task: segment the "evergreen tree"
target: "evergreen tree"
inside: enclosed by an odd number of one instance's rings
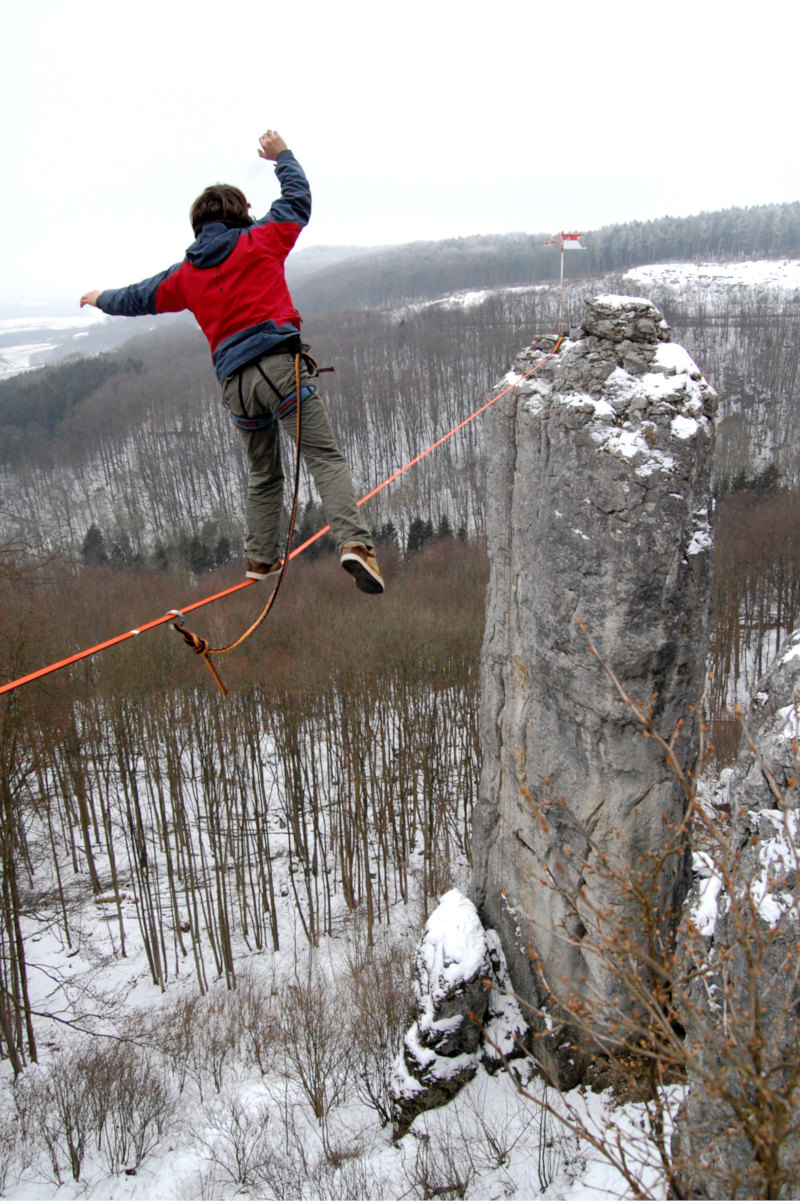
[[[214,566],[219,567],[225,565],[232,559],[233,553],[233,547],[229,539],[223,535],[218,539],[215,547],[213,557]]]
[[[425,543],[433,537],[433,527],[430,519],[424,520],[418,515],[413,520],[410,526],[407,544],[407,551],[411,553],[419,551]]]
[[[103,533],[96,525],[92,524],[88,529],[81,548],[81,555],[84,562],[88,565],[95,565],[107,562],[108,558]]]
[[[203,573],[213,566],[210,550],[199,536],[195,535],[189,540],[185,558],[187,565],[191,572],[198,575]]]
[[[394,523],[390,520],[383,523],[376,537],[376,544],[381,547],[398,546],[398,533]]]
[[[166,572],[170,566],[170,560],[169,549],[160,539],[155,546],[152,555],[152,563],[160,572]]]
[[[124,531],[113,543],[108,558],[111,565],[116,568],[126,567],[135,564],[139,559],[132,546],[129,535]]]

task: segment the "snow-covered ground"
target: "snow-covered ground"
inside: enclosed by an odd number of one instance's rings
[[[6,379],[32,367],[46,363],[59,350],[68,346],[70,353],[81,355],[81,342],[88,337],[90,329],[107,322],[106,316],[94,308],[86,307],[69,316],[20,317],[0,319],[0,379]]]
[[[323,939],[310,961],[288,897],[282,900],[281,952],[253,952],[238,938],[235,952],[236,992],[218,981],[204,998],[197,994],[191,956],[186,956],[164,994],[153,984],[136,919],[136,896],[125,890],[121,908],[127,931],[127,957],[113,957],[116,906],[110,898],[92,900],[85,878],[65,882],[72,944],[66,945],[62,927],[43,904],[25,921],[34,1009],[60,1013],[62,1023],[36,1020],[42,1067],[31,1067],[21,1076],[21,1099],[27,1099],[29,1135],[6,1133],[12,1084],[7,1061],[0,1065],[0,1135],[13,1139],[0,1160],[10,1162],[0,1192],[13,1199],[72,1199],[145,1200],[254,1198],[409,1199],[437,1198],[585,1200],[630,1196],[623,1174],[573,1131],[577,1124],[603,1140],[617,1136],[652,1198],[665,1198],[641,1105],[616,1105],[609,1093],[571,1092],[561,1098],[520,1062],[516,1079],[503,1070],[491,1076],[482,1067],[453,1102],[418,1117],[408,1134],[397,1143],[354,1085],[331,1061],[324,1117],[316,1118],[292,1060],[286,1030],[270,1031],[270,1016],[286,1024],[271,1001],[296,998],[313,982],[317,1001],[328,998],[334,1029],[314,1029],[317,1052],[329,1041],[340,1059],[347,1057],[340,1036],[348,1031],[347,989],[354,961],[369,958],[358,917],[336,939]],[[119,1034],[145,1054],[169,1097],[159,1136],[151,1123],[141,1161],[127,1148],[129,1167],[114,1166],[114,1141],[87,1135],[78,1182],[70,1176],[65,1136],[35,1092],[59,1066],[74,1070],[89,1049],[118,1048]],[[410,949],[419,927],[419,913],[398,905],[390,924],[379,932],[376,948]],[[272,1048],[254,1058],[246,1030],[255,1002]],[[183,1035],[179,1068],[168,1057],[170,1031],[177,1038],[187,1021],[194,1031]],[[131,1094],[130,1132],[142,1130],[142,1103]],[[475,959],[469,933],[460,934],[464,965]],[[61,1154],[60,1175],[55,1175],[47,1141]],[[88,1045],[82,1031],[98,1034]],[[298,1013],[287,1021],[303,1027]]]
[[[393,315],[398,322],[410,314],[432,309],[473,309],[483,304],[492,297],[511,294],[541,293],[555,287],[550,284],[538,284],[536,285],[502,286],[460,291],[436,299],[411,303],[393,309]]]
[[[690,262],[644,265],[631,269],[624,274],[624,279],[634,281],[643,288],[659,286],[682,295],[702,293],[712,305],[746,292],[775,292],[785,294],[800,293],[800,260],[784,260],[695,263]]]
[[[800,260],[782,260],[705,263],[681,262],[638,266],[624,273],[623,278],[645,289],[652,288],[665,289],[680,296],[704,295],[713,306],[741,295],[754,293],[797,294],[800,300]],[[459,291],[434,300],[412,303],[395,310],[398,321],[410,313],[439,308],[456,308],[471,309],[482,304],[494,295],[537,293],[556,289],[556,284],[504,286]],[[581,290],[592,289],[603,281],[579,282]],[[575,286],[575,281],[567,278],[567,287]]]
[[[72,356],[77,357],[113,349],[161,324],[183,320],[172,315],[138,319],[134,324],[123,318],[113,318],[90,306],[78,308],[77,301],[73,312],[37,316],[33,314],[0,319],[0,381],[37,367],[41,367]]]
[[[785,294],[800,293],[800,260],[785,259],[720,263],[672,263],[639,266],[626,272],[624,278],[644,288],[659,287],[678,294],[701,293],[713,304],[743,293],[770,292]],[[80,341],[99,325],[115,327],[121,332],[116,342],[145,332],[141,321],[134,330],[128,325],[118,324],[96,309],[86,307],[71,314],[39,317],[29,316],[0,319],[0,380],[60,357],[66,348],[73,354],[81,354]],[[540,284],[465,290],[433,300],[399,307],[396,312],[398,320],[409,313],[428,308],[472,308],[482,304],[493,294],[539,292],[555,287],[550,284]]]

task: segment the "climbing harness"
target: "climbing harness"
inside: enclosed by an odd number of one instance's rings
[[[255,417],[251,417],[231,413],[232,420],[237,428],[247,431],[256,431],[264,429],[274,423],[278,418],[282,418],[291,413],[296,406],[297,391],[293,391],[282,399],[276,411]],[[310,385],[302,386],[300,391],[301,405],[307,401],[309,397],[316,393],[316,386]]]
[[[18,678],[0,686],[0,695],[5,694],[169,622],[204,659],[221,690],[227,693],[209,657],[229,651],[243,643],[264,621],[273,604],[289,561],[300,555],[331,529],[326,524],[304,542],[286,553],[276,585],[263,611],[254,624],[234,642],[220,649],[211,649],[207,643],[186,628],[185,616],[191,612],[255,584],[254,580],[246,579],[214,594],[163,614],[157,618]],[[551,350],[489,400],[393,473],[359,500],[358,507],[366,503],[509,393],[513,391],[557,353],[563,341],[560,331]],[[299,472],[299,438],[298,434],[298,458],[295,474],[295,490],[288,542],[291,547],[297,507]],[[298,388],[300,369],[296,359],[295,369]],[[297,408],[299,430],[302,395],[301,390],[301,406]],[[318,374],[332,369],[316,369]]]
[[[254,365],[265,383],[272,391],[277,399],[277,407],[275,411],[265,411],[259,414],[250,415],[246,412],[243,394],[242,377],[242,368],[238,372],[238,389],[241,414],[230,413],[233,423],[240,429],[247,431],[258,431],[270,426],[278,419],[282,419],[292,413],[297,404],[296,400],[299,392],[301,405],[318,390],[315,385],[305,385],[300,388],[298,363],[301,358],[310,376],[316,376],[323,372],[332,372],[333,368],[318,368],[316,361],[310,354],[307,345],[301,344],[298,338],[291,348],[295,355],[295,388],[285,395],[280,392],[262,367],[259,359]],[[281,350],[285,349],[285,344],[281,344]]]

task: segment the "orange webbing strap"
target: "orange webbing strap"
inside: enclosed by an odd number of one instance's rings
[[[280,572],[265,606],[258,617],[245,632],[231,643],[212,650],[207,641],[185,627],[183,615],[179,615],[172,625],[176,631],[182,635],[185,641],[197,654],[202,656],[213,677],[223,694],[227,694],[227,690],[218,672],[211,659],[212,655],[221,655],[237,648],[257,630],[267,617],[275,601],[281,584],[285,575],[291,549],[298,506],[301,456],[301,408],[301,353],[295,354],[296,418],[296,450],[293,501],[290,516],[286,552],[282,560]]]
[[[0,695],[11,692],[22,686],[62,669],[166,623],[176,624],[176,615],[182,619],[191,612],[256,584],[254,579],[246,579],[214,594],[187,605],[178,610],[172,610],[151,621],[18,678],[0,686]],[[559,335],[552,350],[533,366],[401,468],[396,471],[358,501],[359,506],[363,505],[506,395],[514,390],[528,377],[539,370],[559,349],[564,336]],[[303,543],[293,549],[284,559],[284,564],[300,555],[331,529],[327,524]],[[268,612],[274,597],[274,593],[255,625],[259,626]],[[210,669],[217,676],[215,670],[205,657]]]

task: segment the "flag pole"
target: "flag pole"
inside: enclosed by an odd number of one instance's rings
[[[560,234],[560,287],[559,310],[557,333],[560,337],[563,331],[564,285],[564,234],[562,230]]]
[[[558,330],[559,337],[562,333],[564,306],[564,256],[566,243],[569,239],[571,244],[576,243],[578,249],[584,249],[579,242],[582,234],[575,232],[561,232],[550,240],[544,245],[558,245],[560,249],[560,274],[559,297]]]

